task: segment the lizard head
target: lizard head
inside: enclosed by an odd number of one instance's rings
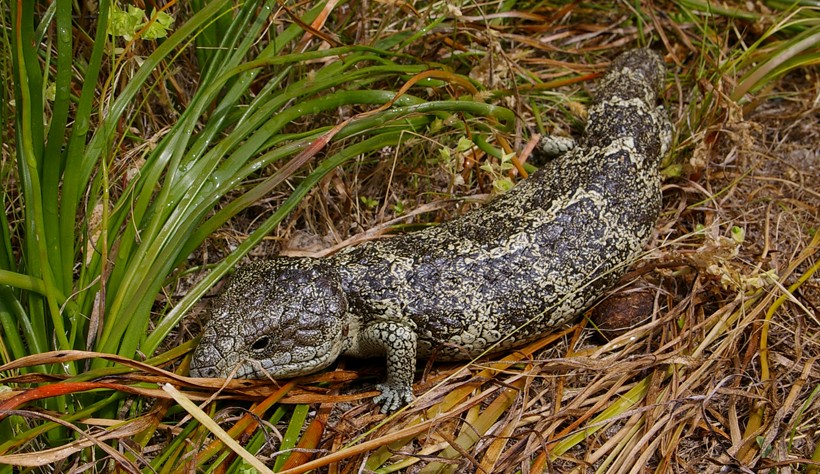
[[[227,377],[233,373],[239,378],[285,378],[313,373],[333,363],[345,347],[347,326],[346,314],[347,304],[338,270],[320,259],[279,257],[271,260],[260,260],[239,269],[227,287],[210,308],[210,318],[206,324],[201,341],[192,358],[190,374],[195,377]]]

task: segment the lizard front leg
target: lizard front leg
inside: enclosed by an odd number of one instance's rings
[[[392,321],[381,321],[366,326],[359,335],[359,342],[362,348],[368,348],[372,355],[384,355],[386,359],[387,376],[384,382],[376,386],[382,393],[374,398],[374,402],[380,405],[382,413],[390,413],[413,400],[412,383],[415,370],[417,347],[417,337],[415,331],[408,325]]]

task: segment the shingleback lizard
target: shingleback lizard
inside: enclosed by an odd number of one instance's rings
[[[416,359],[434,356],[438,360],[462,360],[524,344],[576,317],[612,286],[641,251],[653,229],[661,207],[659,162],[669,145],[672,130],[661,106],[656,108],[657,95],[664,82],[665,68],[658,53],[638,48],[618,56],[595,91],[584,136],[573,149],[548,162],[533,175],[485,205],[454,220],[426,230],[353,246],[329,258],[283,257],[257,261],[240,268],[210,309],[210,319],[191,363],[191,376],[205,377],[284,378],[312,373],[331,365],[341,355],[386,358],[387,377],[375,399],[387,413],[413,400],[412,385]]]

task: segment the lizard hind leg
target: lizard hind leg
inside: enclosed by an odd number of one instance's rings
[[[541,138],[538,143],[537,148],[539,158],[545,161],[555,159],[576,147],[576,141],[571,137],[555,135],[548,135]]]

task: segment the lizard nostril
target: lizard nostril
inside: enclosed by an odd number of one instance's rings
[[[251,349],[255,351],[261,351],[266,349],[270,343],[270,338],[267,336],[263,336],[258,339],[251,345]]]

